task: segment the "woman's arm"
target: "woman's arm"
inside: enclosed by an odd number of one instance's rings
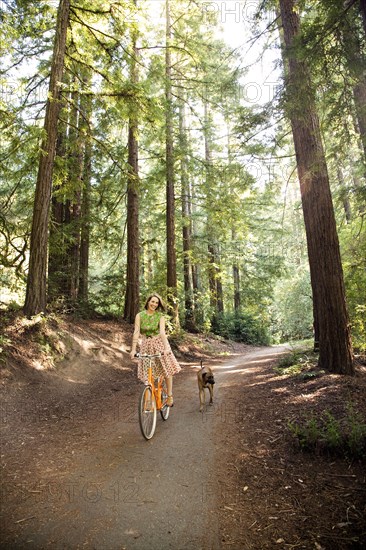
[[[138,313],[135,318],[134,331],[132,339],[132,345],[130,354],[131,358],[132,359],[133,359],[136,353],[136,348],[140,334],[140,317],[139,313]]]
[[[164,345],[165,349],[165,354],[170,353],[170,349],[168,341],[165,330],[165,317],[162,315],[160,319],[159,326],[160,333],[159,331],[159,333]]]

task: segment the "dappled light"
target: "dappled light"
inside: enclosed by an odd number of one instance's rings
[[[256,1],[126,0],[122,2],[54,0],[39,2],[0,0],[1,33],[0,246],[1,545],[5,548],[141,550],[149,549],[359,550],[365,541],[366,380],[366,110],[366,0],[296,0]]]

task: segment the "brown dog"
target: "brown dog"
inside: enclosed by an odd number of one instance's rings
[[[200,404],[200,412],[202,412],[205,406],[205,388],[208,388],[210,393],[210,400],[209,404],[212,405],[213,403],[213,386],[215,383],[214,376],[210,367],[204,367],[201,359],[201,368],[197,374],[199,392]]]

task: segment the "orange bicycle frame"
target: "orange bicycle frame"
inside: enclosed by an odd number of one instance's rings
[[[161,376],[157,378],[157,384],[155,381],[153,376],[151,363],[149,364],[147,375],[148,373],[148,383],[151,387],[153,391],[155,397],[157,410],[161,410],[162,409],[164,404],[162,401],[162,378]]]

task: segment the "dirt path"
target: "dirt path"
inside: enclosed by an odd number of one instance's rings
[[[155,437],[147,443],[140,434],[137,416],[137,402],[141,387],[130,369],[114,369],[120,343],[112,344],[104,338],[93,350],[93,359],[88,362],[76,353],[62,372],[62,384],[41,378],[26,386],[7,388],[2,420],[2,548],[126,550],[189,550],[299,548],[315,549],[334,548],[332,538],[328,547],[319,537],[316,525],[309,526],[311,495],[315,515],[323,511],[320,503],[333,507],[330,535],[337,524],[335,536],[347,539],[347,527],[358,519],[362,523],[360,503],[349,497],[353,483],[362,481],[360,472],[344,468],[334,470],[339,488],[335,499],[346,497],[347,505],[337,517],[337,507],[326,493],[327,484],[311,483],[311,477],[328,469],[326,463],[301,467],[302,458],[283,454],[289,450],[283,435],[284,412],[277,397],[287,395],[282,381],[274,380],[271,367],[285,348],[261,348],[214,365],[216,381],[214,405],[200,415],[195,366],[187,364],[175,380],[175,405],[167,422],[159,419]],[[363,548],[357,541],[338,548]],[[314,490],[321,490],[319,499],[314,498]]]
[[[147,443],[142,437],[138,427],[137,402],[140,386],[136,386],[127,396],[123,396],[123,388],[104,402],[104,411],[92,409],[86,414],[84,425],[77,416],[41,415],[39,409],[27,408],[21,412],[23,421],[36,424],[35,436],[24,433],[25,439],[35,437],[40,424],[51,420],[47,434],[38,434],[48,438],[53,431],[54,445],[45,445],[37,457],[37,467],[33,468],[39,442],[35,441],[21,441],[20,448],[25,446],[29,459],[26,472],[18,470],[15,458],[17,453],[16,444],[12,450],[10,440],[7,445],[12,468],[7,471],[7,487],[3,512],[3,543],[8,547],[46,548],[145,549],[217,549],[221,548],[219,526],[219,505],[222,501],[222,485],[216,468],[217,456],[220,452],[220,431],[224,401],[222,397],[226,366],[232,368],[231,362],[216,369],[217,387],[214,405],[203,414],[199,413],[196,368],[186,367],[185,372],[175,378],[175,405],[167,422],[158,419],[157,431],[153,439]],[[82,378],[74,361],[72,376]],[[57,441],[58,429],[64,435]],[[65,445],[64,453],[60,447],[63,441]],[[16,481],[18,476],[22,479],[20,484]],[[12,419],[3,417],[5,423]]]
[[[24,502],[18,510],[18,519],[31,518],[19,524],[19,537],[17,547],[22,543],[29,548],[46,548],[145,549],[179,549],[219,548],[217,528],[217,508],[214,494],[208,490],[214,475],[214,446],[212,438],[212,427],[201,421],[197,408],[197,400],[190,396],[193,374],[177,385],[176,404],[167,423],[159,419],[156,433],[153,439],[147,443],[141,436],[136,415],[128,405],[128,416],[120,409],[121,416],[97,428],[89,441],[89,445],[73,452],[73,464],[65,471],[53,469],[45,474],[40,486],[29,488],[29,496],[38,489],[41,493],[33,493],[36,497]],[[202,525],[208,522],[214,526],[208,539],[202,536]],[[115,409],[113,403],[113,411],[106,412],[108,417],[113,417]]]

